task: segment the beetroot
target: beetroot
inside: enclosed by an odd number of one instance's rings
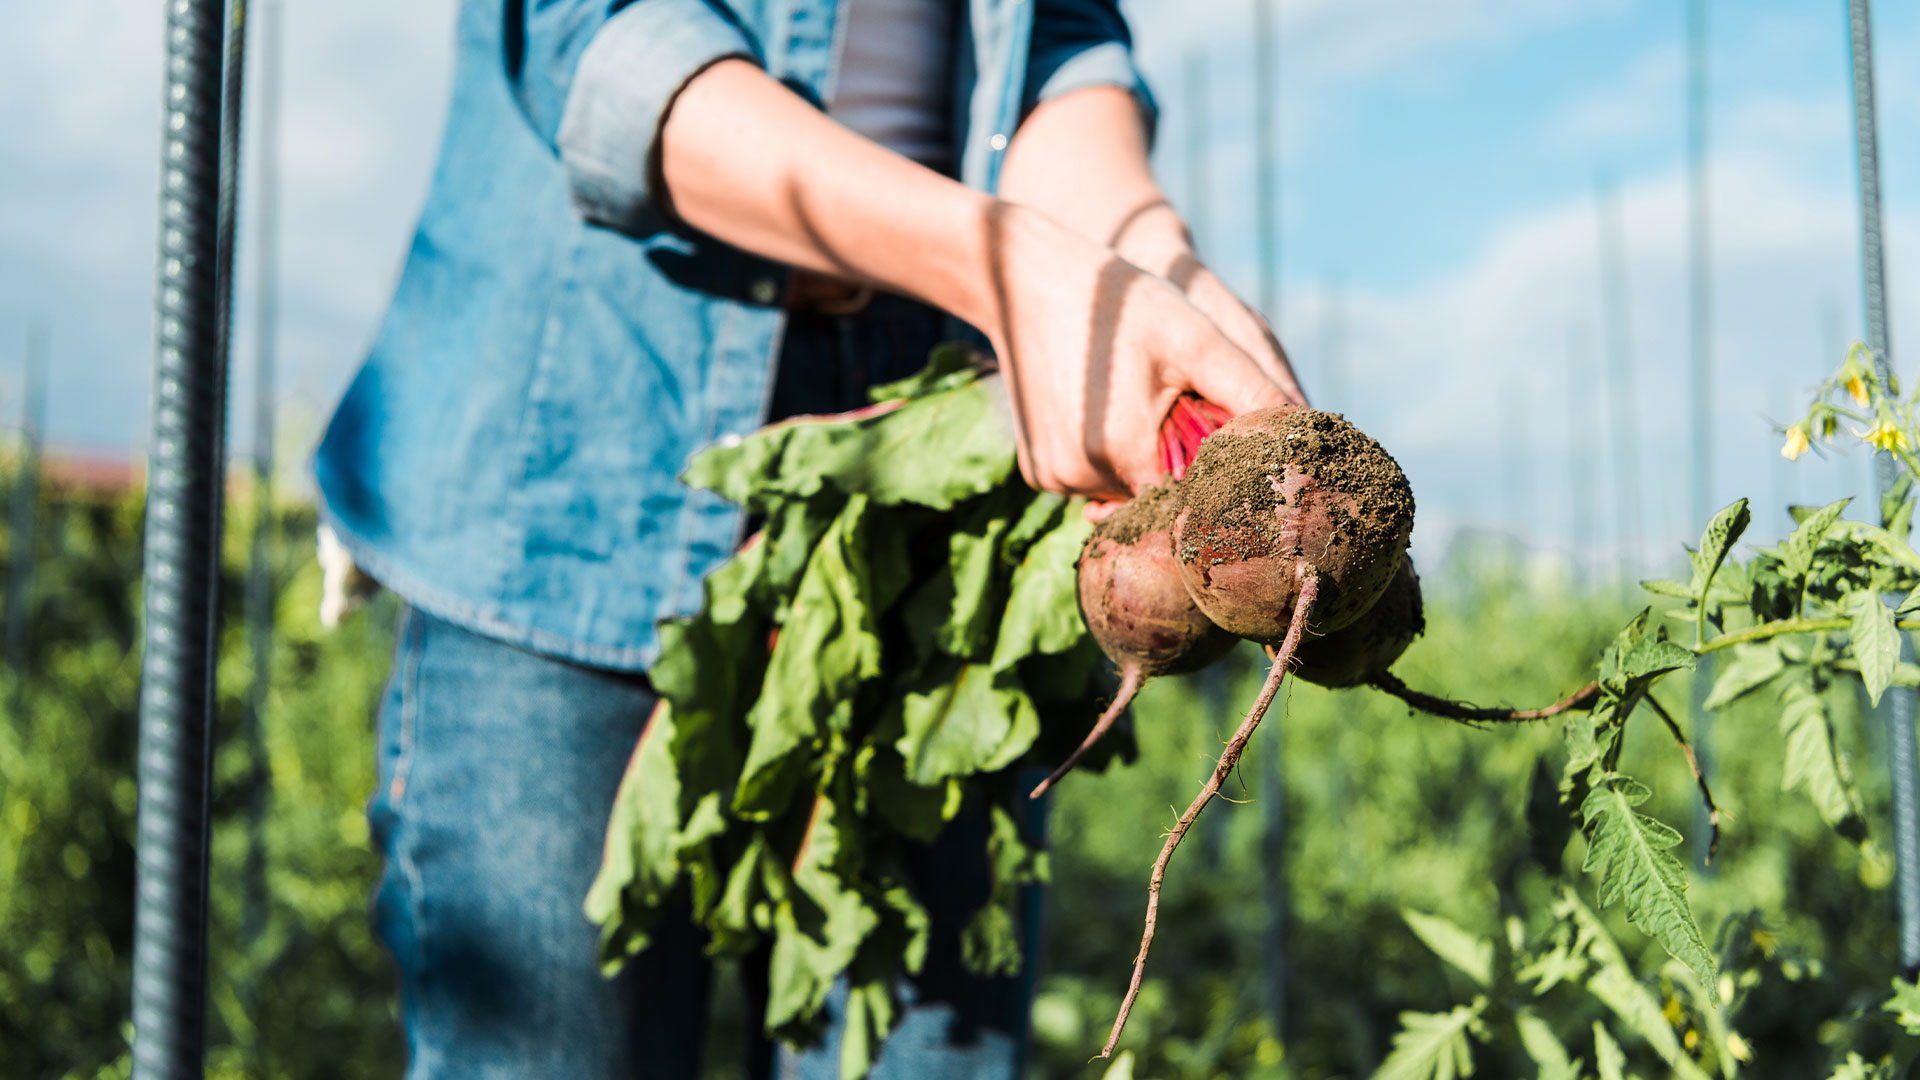
[[[1203,614],[1227,631],[1272,646],[1284,640],[1305,578],[1311,574],[1321,582],[1309,632],[1323,634],[1345,627],[1367,610],[1387,587],[1404,555],[1414,516],[1412,491],[1396,462],[1373,440],[1335,413],[1287,406],[1246,413],[1227,423],[1203,441],[1182,486],[1183,506],[1173,528],[1174,549],[1186,587]]]
[[[1038,797],[1074,766],[1082,755],[1107,732],[1149,677],[1198,671],[1224,656],[1239,640],[1202,616],[1182,583],[1173,552],[1171,524],[1180,507],[1179,493],[1173,484],[1149,487],[1093,529],[1077,565],[1079,602],[1086,625],[1103,652],[1119,666],[1122,681],[1114,701],[1095,724],[1079,748],[1030,794]]]
[[[1296,655],[1294,676],[1327,688],[1345,688],[1367,684],[1390,667],[1424,629],[1424,617],[1419,582],[1410,557],[1404,557],[1398,571],[1375,604],[1348,626],[1322,637],[1302,643]]]
[[[1211,776],[1169,832],[1150,877],[1146,919],[1132,977],[1101,1056],[1111,1056],[1136,999],[1157,924],[1161,886],[1173,852],[1231,772],[1308,638],[1346,628],[1376,603],[1402,564],[1415,512],[1410,485],[1391,456],[1337,414],[1286,405],[1234,417],[1202,440],[1179,486],[1180,505],[1171,532],[1174,563],[1198,611],[1219,628],[1274,648],[1274,662],[1255,704],[1227,744]]]
[[[1237,640],[1207,619],[1184,588],[1174,554],[1171,526],[1181,504],[1178,491],[1172,485],[1150,487],[1098,525],[1084,547],[1078,566],[1078,590],[1082,613],[1093,637],[1124,673],[1135,670],[1143,677],[1194,672],[1225,655]]]
[[[1289,671],[1330,687],[1370,684],[1418,707],[1471,722],[1537,719],[1593,705],[1597,683],[1541,710],[1481,709],[1412,691],[1386,670],[1424,626],[1418,578],[1405,554],[1415,512],[1411,489],[1395,461],[1375,442],[1336,414],[1289,406],[1243,414],[1202,438],[1182,479],[1148,506],[1088,543],[1080,565],[1080,600],[1089,628],[1126,674],[1120,701],[1101,719],[1087,743],[1099,736],[1146,674],[1190,669],[1214,657],[1213,633],[1227,631],[1267,645],[1274,661],[1254,705],[1228,741],[1210,776],[1168,833],[1151,872],[1142,938],[1129,985],[1100,1056],[1112,1056],[1137,998],[1155,933],[1164,878],[1173,853],[1231,773]],[[1169,597],[1162,577],[1169,555],[1197,616]],[[1194,445],[1188,421],[1204,415],[1191,409],[1168,419],[1184,450]],[[1170,551],[1160,545],[1167,506],[1173,508]],[[1170,471],[1178,475],[1174,453],[1165,452]]]

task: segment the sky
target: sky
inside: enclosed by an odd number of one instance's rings
[[[1685,5],[1678,0],[1277,0],[1282,275],[1276,325],[1316,403],[1345,412],[1399,458],[1420,498],[1415,554],[1429,558],[1464,529],[1510,534],[1541,550],[1658,562],[1705,523],[1691,505]],[[1786,502],[1819,502],[1868,490],[1871,464],[1862,453],[1786,464],[1776,430],[1862,331],[1856,181],[1844,5],[1836,0],[1709,0],[1712,505],[1752,497],[1758,538],[1780,533]],[[147,421],[161,40],[159,6],[72,0],[26,8],[0,47],[0,424],[17,422],[21,344],[35,319],[49,330],[48,441],[66,452],[124,456],[143,443]],[[296,468],[370,338],[395,278],[434,160],[451,59],[453,0],[285,0],[280,366],[282,458]],[[1127,4],[1141,61],[1162,106],[1155,165],[1173,200],[1201,220],[1200,253],[1246,296],[1257,291],[1251,0],[1141,0]],[[1895,365],[1920,316],[1920,11],[1882,0],[1874,27]],[[1624,337],[1601,305],[1599,190],[1612,190],[1627,286]],[[233,400],[250,401],[252,236],[243,217]],[[1625,361],[1628,409],[1613,410],[1610,366]],[[250,445],[245,410],[234,410],[233,447]],[[1194,116],[1204,117],[1202,160],[1191,155]]]

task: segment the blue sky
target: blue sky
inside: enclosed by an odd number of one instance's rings
[[[1603,556],[1619,547],[1608,412],[1599,396],[1595,176],[1615,176],[1629,276],[1641,536],[1632,546],[1647,558],[1699,529],[1687,502],[1684,3],[1672,0],[1279,0],[1283,151],[1283,336],[1320,403],[1347,411],[1403,461],[1421,498],[1416,550],[1434,554],[1461,527],[1512,531],[1539,545]],[[1836,359],[1833,338],[1858,334],[1859,281],[1846,46],[1840,0],[1712,0],[1716,501],[1754,496],[1763,534],[1777,531],[1781,501],[1829,498],[1861,489],[1869,470],[1863,456],[1784,467],[1769,428]],[[72,0],[29,7],[0,53],[0,417],[17,413],[19,345],[30,317],[44,316],[52,330],[51,441],[74,450],[124,454],[145,436],[160,32],[153,6]],[[450,58],[451,0],[292,0],[287,15],[283,369],[288,451],[297,452],[344,384],[381,311],[432,163]],[[1140,55],[1164,106],[1158,167],[1177,203],[1197,194],[1185,153],[1189,57],[1206,68],[1209,148],[1203,170],[1210,223],[1202,253],[1250,292],[1253,260],[1250,0],[1130,3]],[[1896,357],[1920,325],[1920,13],[1882,0],[1876,22]],[[1593,480],[1579,513],[1568,485],[1584,464]],[[1569,383],[1569,356],[1584,357],[1585,386]],[[243,316],[236,356],[250,356],[250,326]]]

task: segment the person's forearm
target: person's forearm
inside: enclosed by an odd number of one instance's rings
[[[1155,435],[1179,394],[1193,392],[1235,413],[1283,403],[1287,392],[1176,286],[1108,248],[1098,223],[1120,224],[1151,188],[1140,143],[1138,167],[1114,179],[1145,179],[1145,186],[1096,183],[1078,200],[1063,188],[1026,189],[1045,210],[972,191],[844,129],[748,62],[728,60],[690,79],[669,110],[658,140],[665,201],[687,224],[739,248],[798,267],[846,276],[925,300],[972,324],[988,337],[1005,379],[1023,476],[1037,487],[1066,494],[1121,498],[1162,477]],[[1030,157],[1044,166],[1031,174],[1050,185],[1063,178],[1057,143]]]
[[[676,99],[661,133],[662,172],[674,210],[690,225],[734,246],[793,266],[855,279],[927,301],[979,326],[987,326],[996,305],[986,272],[990,230],[1001,226],[997,201],[883,148],[837,124],[749,62],[723,60],[689,82]]]
[[[1146,124],[1136,98],[1119,87],[1094,85],[1039,104],[1020,127],[1006,154],[999,191],[1006,200],[1037,209],[1087,238],[1113,248],[1144,269],[1157,273],[1190,248],[1185,226],[1151,175]]]

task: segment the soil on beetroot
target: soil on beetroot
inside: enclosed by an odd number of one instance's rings
[[[1109,539],[1124,545],[1133,545],[1144,533],[1157,529],[1169,530],[1182,504],[1180,493],[1169,485],[1150,485],[1095,527],[1094,537]]]
[[[1425,629],[1424,612],[1419,583],[1410,558],[1404,558],[1394,579],[1368,612],[1347,627],[1320,638],[1304,642],[1297,653],[1296,677],[1329,688],[1344,688],[1360,685],[1387,670]]]
[[[1183,529],[1176,556],[1206,583],[1212,566],[1271,558],[1306,559],[1331,578],[1312,629],[1337,629],[1361,615],[1385,587],[1401,560],[1415,514],[1412,491],[1398,465],[1381,446],[1338,415],[1310,409],[1287,409],[1270,418],[1259,432],[1218,431],[1204,442],[1180,489],[1190,520],[1206,523],[1202,529]],[[1262,632],[1248,635],[1275,644],[1284,620]],[[1283,617],[1291,595],[1274,597],[1275,615]],[[1292,502],[1299,513],[1280,515],[1276,510]],[[1317,514],[1326,520],[1324,532],[1309,520]]]

